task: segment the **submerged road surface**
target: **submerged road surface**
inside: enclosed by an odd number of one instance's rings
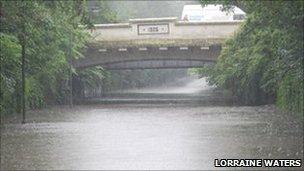
[[[79,105],[71,109],[59,106],[37,111],[31,111],[27,119],[28,123],[23,125],[19,124],[20,118],[7,117],[2,121],[6,122],[1,126],[1,170],[14,169],[30,170],[35,169],[62,169],[66,170],[79,169],[132,169],[168,169],[172,170],[181,169],[187,170],[202,169],[223,169],[213,167],[215,158],[255,158],[259,159],[272,158],[280,158],[303,159],[303,123],[293,115],[278,111],[273,105],[257,106],[234,106],[230,99],[206,85],[203,79],[197,80],[182,87],[165,87],[158,89],[131,90],[120,93],[113,93],[99,99],[93,99],[86,105]],[[293,168],[302,170],[303,168]]]

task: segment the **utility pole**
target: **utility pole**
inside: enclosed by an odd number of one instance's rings
[[[73,36],[71,31],[70,36],[70,41],[69,56],[70,59],[69,62],[70,60],[69,64],[70,66],[69,71],[70,69],[69,74],[69,91],[70,89],[69,94],[69,105],[71,109],[73,106],[73,79],[72,64],[72,42]]]
[[[21,70],[22,76],[22,94],[21,92],[22,96],[22,123],[23,125],[26,121],[26,117],[25,119],[26,112],[25,97],[25,67],[26,63],[25,58],[26,58],[25,54],[26,56],[25,50],[26,46],[25,29],[25,25],[23,25],[23,32],[21,38],[21,46],[22,50],[21,55],[22,61],[21,65],[22,71]]]

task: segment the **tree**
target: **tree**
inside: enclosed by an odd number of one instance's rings
[[[74,58],[80,57],[82,49],[88,36],[79,25],[87,22],[86,11],[86,7],[83,1],[1,1],[1,94],[1,113],[12,113],[18,111],[18,104],[21,100],[20,95],[20,84],[22,83],[25,92],[26,106],[33,108],[41,107],[50,101],[62,101],[61,97],[66,97],[66,83],[69,77],[69,73],[75,71],[70,66],[69,61]],[[25,75],[20,79],[20,68]],[[4,53],[2,49],[5,49]]]
[[[216,1],[212,3],[223,3],[226,9],[231,9],[232,5],[236,5],[247,11],[247,19],[238,32],[234,37],[226,42],[226,47],[222,52],[215,67],[205,70],[201,70],[208,72],[210,83],[218,85],[220,87],[231,90],[240,100],[246,104],[260,104],[275,100],[277,105],[282,108],[297,113],[303,113],[303,80],[304,76],[303,71],[303,20],[304,14],[303,7],[304,1],[239,1]]]

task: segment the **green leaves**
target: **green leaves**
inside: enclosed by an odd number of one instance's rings
[[[267,102],[269,98],[277,97],[277,102],[278,106],[291,111],[298,112],[303,112],[303,77],[304,79],[303,70],[303,14],[303,1],[259,1],[255,2],[247,1],[243,1],[242,6],[247,10],[247,19],[239,32],[235,35],[233,39],[227,41],[226,47],[222,52],[215,67],[208,71],[211,83],[230,90],[245,104],[257,104]],[[215,1],[218,3],[222,3],[229,8],[229,5],[239,5],[240,1],[227,1]],[[204,70],[198,70],[199,73]]]
[[[78,76],[84,84],[90,88],[96,88],[100,86],[102,86],[103,82],[106,77],[107,73],[102,67],[98,66],[90,68],[88,68],[84,70],[80,71],[78,71]]]
[[[1,53],[1,104],[4,113],[13,112],[20,100],[20,86],[21,74],[20,43],[25,37],[26,43],[26,95],[28,102],[28,106],[32,108],[40,107],[45,104],[45,99],[52,97],[56,99],[58,96],[63,97],[68,85],[66,83],[69,78],[71,69],[69,61],[74,58],[81,57],[81,51],[86,42],[88,35],[83,32],[83,28],[77,27],[81,24],[82,18],[85,14],[85,3],[82,1],[1,1],[1,23],[0,27]]]
[[[15,106],[14,101],[16,97],[16,88],[18,88],[18,78],[20,74],[20,70],[19,69],[21,65],[20,58],[21,47],[20,46],[18,41],[16,37],[8,34],[0,33],[0,71],[1,69],[0,76],[0,112],[12,112],[12,110],[10,110],[15,108]]]

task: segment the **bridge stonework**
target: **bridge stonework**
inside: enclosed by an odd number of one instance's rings
[[[214,62],[220,54],[221,47],[225,40],[232,36],[237,30],[241,23],[240,21],[206,22],[189,22],[179,21],[175,18],[150,18],[148,19],[130,19],[129,23],[105,24],[97,24],[93,30],[88,30],[92,38],[88,44],[83,58],[73,61],[73,66],[77,68],[84,68],[92,66],[99,65],[109,69],[133,69],[156,68],[175,68],[196,67],[201,66],[206,62]]]

